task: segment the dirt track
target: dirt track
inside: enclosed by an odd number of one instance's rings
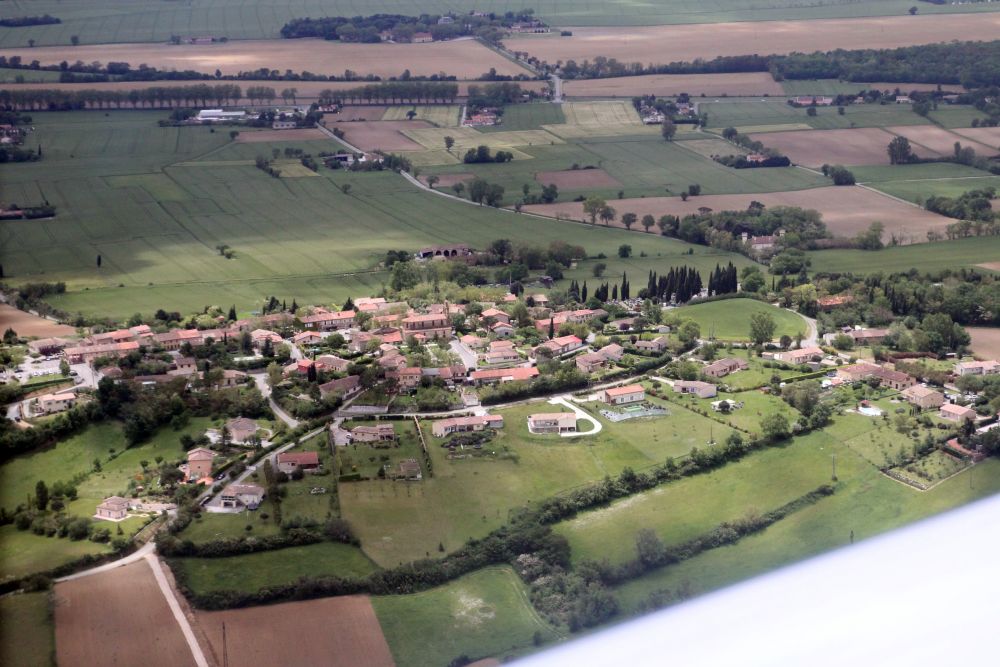
[[[222,663],[222,622],[226,624],[228,664],[241,667],[271,667],[277,665],[294,665],[298,667],[394,667],[394,662],[368,596],[347,596],[215,612],[196,612],[197,621],[209,639],[217,665]]]
[[[864,188],[831,186],[799,191],[729,195],[706,195],[690,198],[686,203],[678,197],[653,197],[616,200],[611,203],[620,218],[611,224],[621,226],[620,215],[627,212],[636,213],[640,218],[647,213],[657,218],[665,214],[683,216],[697,213],[700,207],[708,207],[714,211],[731,210],[745,210],[754,199],[768,207],[793,206],[818,210],[827,226],[835,236],[850,237],[865,229],[874,221],[881,221],[885,226],[886,239],[890,233],[905,233],[911,242],[924,242],[929,229],[943,230],[952,220],[898,201]],[[580,201],[554,204],[525,206],[523,210],[553,217],[560,213],[578,221],[586,219]]]
[[[328,75],[341,75],[349,69],[363,75],[371,74],[384,78],[401,75],[407,68],[413,75],[428,76],[444,72],[462,79],[473,79],[494,68],[502,75],[525,74],[525,70],[474,40],[459,40],[418,44],[351,44],[315,39],[233,41],[208,45],[130,44],[109,44],[86,46],[61,46],[0,50],[0,56],[20,55],[26,62],[37,59],[44,65],[75,61],[126,62],[135,67],[142,63],[161,69],[192,70],[213,75],[218,68],[224,75],[234,75],[242,71],[252,72],[260,69],[306,71]]]
[[[1000,33],[1000,14],[990,13],[902,16],[872,18],[723,23],[692,25],[602,28],[572,28],[573,37],[547,36],[527,36],[507,39],[503,42],[511,51],[525,51],[550,63],[560,60],[592,61],[597,56],[612,57],[624,62],[661,63],[727,56],[754,54],[762,55],[837,49],[890,48],[960,39],[965,40],[995,40]]]
[[[195,664],[190,650],[146,561],[143,560],[108,572],[58,584],[55,589],[56,658],[60,667],[92,667],[97,665],[111,667],[180,667]]]

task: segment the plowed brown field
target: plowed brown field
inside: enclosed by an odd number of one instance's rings
[[[400,130],[427,128],[433,127],[426,121],[364,121],[338,124],[336,127],[345,133],[345,140],[363,150],[368,151],[379,149],[386,151],[422,151],[425,147],[402,134]]]
[[[0,304],[0,331],[5,331],[9,328],[14,330],[21,337],[46,337],[75,335],[76,331],[73,327],[56,323],[20,310],[6,304]],[[11,223],[13,229],[17,229],[12,225],[21,224],[31,224],[31,221],[16,221]]]
[[[890,133],[879,128],[808,130],[751,134],[752,139],[762,142],[766,147],[776,150],[790,158],[794,163],[814,167],[818,167],[824,164],[855,165],[868,165],[889,164],[887,146],[894,136]],[[916,146],[914,152],[923,157],[937,157]]]
[[[298,667],[394,667],[394,662],[368,596],[347,596],[215,612],[196,612],[196,620],[208,638],[217,664],[223,664],[222,626],[225,622],[228,664],[243,667],[271,667],[277,665],[294,665]]]

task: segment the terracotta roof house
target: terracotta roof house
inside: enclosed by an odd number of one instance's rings
[[[704,374],[710,377],[720,378],[737,371],[747,369],[749,366],[747,361],[743,359],[733,358],[724,358],[707,365],[703,370]]]
[[[213,460],[217,455],[215,452],[206,448],[196,448],[189,451],[187,455],[188,480],[196,480],[211,476]]]
[[[840,306],[853,302],[854,298],[852,295],[846,294],[840,294],[842,295],[828,296],[817,299],[817,304],[820,309],[828,311]]]
[[[607,389],[602,392],[602,400],[606,403],[614,405],[620,405],[637,402],[645,400],[645,392],[643,387],[638,384],[626,385],[628,386],[616,387]]]
[[[444,437],[452,433],[475,431],[481,431],[487,428],[501,428],[505,425],[502,415],[484,415],[481,416],[456,417],[438,420],[434,421],[432,425],[432,434],[436,437]]]
[[[386,379],[395,380],[400,390],[408,390],[416,388],[420,385],[423,374],[423,370],[419,367],[406,367],[399,369],[392,369],[385,372]]]
[[[490,326],[490,332],[494,335],[500,338],[508,338],[514,335],[514,329],[512,325],[504,322],[497,322]]]
[[[360,381],[360,376],[356,375],[352,375],[344,378],[336,379],[323,384],[319,387],[321,394],[324,398],[330,394],[335,393],[347,397],[361,390]]]
[[[374,443],[389,442],[394,442],[397,438],[394,427],[391,423],[382,423],[370,426],[358,426],[350,430],[351,438],[352,442]]]
[[[265,488],[254,484],[230,484],[223,489],[220,498],[222,506],[228,508],[237,508],[244,507],[251,510],[257,509],[265,496]]]
[[[598,352],[600,354],[610,361],[619,361],[623,355],[624,351],[624,348],[616,343],[611,343],[599,349]]]
[[[27,342],[28,348],[33,354],[49,355],[60,351],[69,346],[71,341],[63,338],[53,337],[48,338],[43,338]]]
[[[480,317],[484,319],[488,318],[492,319],[496,322],[510,323],[510,316],[504,311],[494,308],[490,308],[485,310],[481,313]]]
[[[514,367],[516,368],[498,369],[493,369],[473,371],[470,375],[470,382],[477,385],[481,384],[497,382],[522,381],[529,380],[539,375],[538,369],[534,367],[527,368],[523,367]]]
[[[477,336],[473,334],[466,334],[460,338],[461,343],[472,349],[478,349],[486,346],[489,342],[487,338]]]
[[[101,357],[119,358],[127,355],[134,351],[138,351],[139,347],[139,343],[135,341],[125,341],[127,342],[105,344],[89,346],[68,347],[63,350],[64,355],[70,363],[89,363]]]
[[[673,388],[674,392],[681,393],[693,394],[701,398],[710,398],[717,396],[717,389],[715,385],[706,382],[696,381],[688,381],[678,380],[674,382]]]
[[[535,350],[544,349],[548,350],[552,356],[559,356],[573,351],[583,347],[584,343],[581,339],[574,335],[569,335],[554,338],[536,347]]]
[[[420,315],[410,315],[402,320],[404,335],[414,335],[420,333],[430,338],[447,338],[451,336],[452,332],[452,328],[448,316],[444,314],[424,314]]]
[[[921,385],[914,385],[903,390],[901,394],[911,405],[923,409],[928,409],[937,408],[944,404],[945,398],[942,393]]]
[[[583,372],[589,374],[601,369],[609,363],[609,359],[604,355],[599,352],[593,352],[581,355],[575,357],[575,363],[578,369]]]
[[[662,336],[662,335],[650,340],[640,340],[636,341],[635,346],[637,350],[659,354],[666,350],[669,340],[667,336]]]
[[[283,473],[290,474],[299,469],[304,470],[309,470],[318,468],[320,464],[318,453],[314,451],[310,452],[284,452],[277,455],[277,468]]]
[[[297,345],[306,345],[318,343],[324,339],[323,335],[316,331],[307,330],[295,334],[292,338],[292,342]]]
[[[94,518],[103,520],[118,521],[125,519],[128,515],[129,503],[127,499],[117,496],[113,496],[106,499],[97,506]]]
[[[816,346],[809,346],[809,347],[793,350],[789,350],[777,353],[772,356],[776,359],[787,363],[796,364],[803,364],[818,358],[825,356],[825,352],[820,348]]]
[[[549,301],[548,297],[544,294],[539,293],[531,295],[528,298],[532,299],[533,303],[537,306],[543,306],[548,305]]]
[[[280,335],[272,331],[264,329],[257,329],[251,332],[251,338],[253,346],[259,348],[263,346],[268,339],[274,345],[284,342]]]
[[[975,420],[977,416],[976,412],[970,408],[949,403],[940,406],[939,416],[943,419],[959,422]]]
[[[38,397],[35,404],[36,412],[46,414],[50,414],[67,410],[73,407],[78,397],[73,391],[65,391],[63,392],[51,393]]]
[[[318,370],[341,372],[345,372],[351,364],[349,360],[342,359],[334,355],[326,354],[318,356],[314,360]]]
[[[568,433],[577,432],[577,416],[575,412],[563,412],[561,413],[540,413],[532,414],[527,417],[528,428],[530,433],[537,434]]]
[[[254,420],[247,418],[239,417],[227,421],[225,425],[229,432],[231,441],[235,443],[241,443],[245,442],[255,435],[259,427]]]

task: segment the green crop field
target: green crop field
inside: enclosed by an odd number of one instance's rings
[[[316,544],[221,558],[178,558],[170,561],[171,567],[183,573],[191,589],[201,593],[223,590],[255,591],[267,586],[293,583],[303,576],[335,576],[347,578],[367,576],[377,568],[357,547],[339,543],[321,542]]]
[[[14,68],[0,68],[0,83],[31,83],[54,82],[59,81],[60,76],[60,72],[41,70],[37,70]]]
[[[875,252],[856,250],[825,250],[808,253],[812,261],[811,270],[819,272],[846,272],[861,273],[907,271],[914,268],[923,271],[971,267],[1000,258],[1000,237],[979,237],[949,241],[893,247]]]
[[[709,102],[704,102],[699,107],[699,111],[709,114],[707,127],[718,130],[730,126],[736,127],[742,131],[764,131],[759,126],[803,124],[815,129],[833,129],[857,127],[878,127],[928,124],[927,120],[913,112],[910,105],[885,104],[850,105],[845,108],[845,113],[840,115],[836,107],[817,107],[817,116],[809,117],[805,108],[790,107],[783,98],[746,100],[722,100],[714,98]],[[794,128],[774,128],[777,130]]]
[[[355,174],[323,169],[316,178],[274,179],[250,165],[217,164],[237,160],[252,160],[254,155],[285,144],[230,143],[229,134],[201,127],[161,128],[155,124],[163,113],[113,111],[40,114],[31,141],[43,143],[44,159],[37,163],[0,165],[4,201],[27,205],[47,200],[59,207],[53,220],[0,222],[0,259],[7,282],[66,281],[68,292],[52,299],[53,304],[70,312],[121,318],[159,308],[190,312],[211,304],[237,304],[238,310],[249,311],[268,294],[307,303],[327,303],[377,291],[388,276],[373,270],[388,249],[415,250],[424,245],[462,241],[481,247],[496,238],[532,239],[542,244],[566,238],[566,225],[457,203],[423,193],[392,173]],[[591,253],[615,254],[617,247],[634,236],[620,230],[573,227],[574,240]],[[645,247],[671,252],[678,244],[652,237]],[[224,259],[215,249],[220,244],[230,245],[236,258]],[[318,148],[327,142],[291,142],[292,146]],[[193,166],[202,155],[212,166]]]
[[[0,47],[27,46],[29,38],[41,45],[69,45],[74,34],[84,43],[121,42],[166,42],[171,35],[214,35],[237,39],[277,38],[282,25],[292,18],[308,16],[352,16],[384,13],[413,15],[468,11],[468,7],[441,0],[373,0],[360,5],[350,0],[306,0],[293,3],[286,0],[195,0],[181,4],[165,4],[152,0],[112,0],[101,2],[82,0],[68,3],[57,0],[32,0],[29,10],[17,2],[0,9],[1,17],[48,13],[61,19],[61,24],[4,30],[0,36]],[[795,0],[770,0],[762,4],[751,0],[716,0],[695,4],[681,0],[615,0],[611,2],[587,3],[565,0],[480,0],[475,6],[476,10],[501,13],[522,8],[534,8],[537,15],[554,25],[575,26],[680,24],[779,19],[808,19],[863,16],[903,15],[909,7],[908,0],[889,0],[861,3],[842,0],[823,4],[803,4]],[[992,6],[983,4],[931,5],[919,8],[921,14],[952,12],[991,11]]]
[[[559,638],[559,634],[539,616],[530,603],[523,583],[509,567],[491,567],[470,574],[440,587],[411,595],[372,597],[372,603],[396,663],[400,667],[424,665],[446,665],[462,654],[473,659],[521,654],[531,648],[536,632],[543,643]]]
[[[798,332],[806,333],[806,325],[802,318],[795,313],[752,299],[731,299],[687,306],[670,311],[672,315],[693,320],[700,326],[702,337],[708,338],[712,336],[720,340],[749,340],[750,316],[757,313],[765,313],[770,315],[776,323],[775,338],[785,335],[794,337]]]
[[[552,124],[561,124],[567,122],[561,105],[548,103],[531,103],[506,106],[501,125],[490,127],[479,128],[481,132],[489,133],[501,131],[541,130],[543,125]]]
[[[55,665],[55,645],[53,620],[49,607],[49,594],[45,592],[0,596],[0,663],[8,667],[50,667]]]
[[[415,112],[414,120],[423,120],[431,123],[439,127],[458,127],[460,118],[461,107],[457,105],[411,105],[407,106],[394,106],[387,108],[381,120],[408,120],[408,114],[411,110]]]
[[[635,610],[653,591],[685,588],[697,595],[828,550],[849,544],[853,532],[854,540],[861,540],[965,503],[1000,491],[1000,461],[988,460],[929,491],[922,493],[885,477],[859,456],[824,432],[814,432],[784,450],[801,447],[817,450],[822,459],[836,454],[838,482],[835,494],[782,520],[761,533],[747,537],[735,545],[712,550],[675,566],[659,569],[617,588],[618,597],[625,610]],[[829,469],[823,466],[827,474],[817,473],[817,484],[829,480]]]

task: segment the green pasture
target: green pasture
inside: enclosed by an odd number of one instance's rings
[[[278,534],[280,530],[273,517],[273,506],[269,499],[265,499],[258,509],[252,512],[247,511],[237,514],[226,514],[202,512],[179,534],[182,539],[189,540],[197,544],[222,539],[255,536],[261,537]],[[247,525],[251,526],[251,530],[246,530]]]
[[[510,105],[505,108],[501,125],[497,126],[479,128],[480,132],[489,133],[504,131],[537,130],[548,124],[561,124],[567,122],[561,105],[542,102],[537,103]]]
[[[30,530],[20,531],[12,524],[0,526],[0,580],[13,577],[21,577],[37,572],[50,570],[87,555],[104,553],[110,551],[109,546],[85,540],[73,541],[68,538],[48,537],[33,534]]]
[[[569,540],[574,564],[585,560],[621,562],[635,557],[635,535],[639,529],[651,528],[666,545],[679,544],[709,531],[720,523],[741,518],[750,513],[761,514],[789,502],[828,481],[830,473],[830,456],[825,450],[801,442],[795,442],[786,446],[769,448],[711,472],[660,486],[650,491],[615,502],[605,507],[582,513],[575,518],[558,525],[555,530]]]
[[[617,588],[618,599],[625,610],[635,610],[653,591],[686,589],[697,595],[850,543],[852,535],[855,541],[865,539],[982,497],[994,494],[1000,489],[1000,462],[990,459],[926,492],[919,492],[884,476],[849,449],[824,432],[814,432],[792,445],[819,449],[824,454],[837,455],[837,493],[786,518],[762,532],[748,537],[734,545],[712,550],[675,566],[659,569]],[[818,475],[820,482],[829,480],[829,476]]]
[[[460,105],[401,105],[388,107],[380,120],[409,120],[408,113],[411,111],[415,112],[414,120],[423,120],[439,127],[458,127],[460,118],[461,109]]]
[[[947,128],[967,128],[972,127],[973,120],[985,120],[987,116],[973,107],[969,106],[960,106],[940,105],[938,109],[931,111],[928,117],[937,124]]]
[[[736,428],[751,432],[757,438],[761,432],[760,422],[770,414],[784,414],[791,424],[799,417],[799,413],[780,398],[766,394],[758,390],[752,390],[735,393],[721,392],[714,398],[702,399],[692,395],[673,394],[672,398],[679,403],[708,413],[714,418],[722,421]],[[733,409],[728,415],[711,410],[711,402],[724,399],[744,404],[742,408]],[[725,438],[724,434],[715,438],[720,442]],[[738,376],[740,371],[732,376]],[[665,393],[668,388],[663,387]]]
[[[836,107],[817,107],[817,116],[807,116],[807,108],[796,108],[789,106],[784,98],[744,100],[724,100],[713,97],[712,101],[701,103],[698,110],[708,114],[708,128],[719,130],[731,126],[742,128],[771,125],[804,124],[814,129],[832,129],[858,127],[878,127],[927,124],[927,120],[914,113],[910,105],[884,104],[846,105],[844,115],[840,115]]]
[[[914,268],[925,271],[971,267],[1000,258],[1000,237],[974,237],[965,239],[892,247],[874,252],[858,250],[825,250],[808,253],[812,261],[811,270],[818,272],[851,272],[860,274],[878,272],[903,272]]]
[[[0,663],[8,667],[50,667],[55,665],[55,649],[54,624],[50,608],[49,593],[45,592],[6,595],[0,598]]]
[[[522,654],[530,649],[537,634],[542,642],[553,641],[561,636],[538,615],[528,600],[526,588],[511,568],[504,566],[483,569],[428,591],[407,595],[372,597],[372,603],[396,664],[400,667],[415,667],[419,665],[445,665],[461,655],[474,659]]]
[[[670,311],[671,315],[693,320],[700,326],[702,338],[714,337],[719,340],[748,340],[750,331],[750,316],[759,313],[769,314],[776,322],[775,339],[785,334],[794,337],[798,332],[807,333],[807,328],[803,319],[795,313],[752,299],[730,299],[682,307]]]
[[[0,222],[0,259],[8,282],[65,281],[69,291],[51,301],[66,311],[119,318],[160,308],[188,312],[210,304],[236,304],[239,310],[251,310],[268,295],[311,303],[326,303],[379,290],[387,276],[370,272],[389,249],[415,250],[425,245],[461,241],[480,247],[497,238],[532,238],[542,244],[565,238],[565,225],[466,205],[427,195],[392,173],[354,174],[322,168],[317,178],[275,179],[249,165],[180,166],[208,153],[206,160],[219,163],[219,158],[250,159],[266,145],[231,144],[227,134],[198,127],[162,128],[155,125],[160,112],[47,113],[38,117],[32,141],[43,142],[45,158],[39,163],[0,166],[5,200],[27,205],[48,200],[59,208],[53,220]],[[619,230],[575,228],[573,237],[591,253],[614,254],[620,244],[633,236]],[[224,259],[215,248],[224,243],[234,251],[234,259]],[[650,240],[668,248],[668,240]]]
[[[14,68],[0,68],[0,83],[41,83],[58,82],[60,77],[60,72],[56,71],[37,70]]]
[[[394,427],[399,441],[390,447],[375,447],[370,443],[354,443],[350,445],[337,447],[338,468],[343,476],[358,473],[364,477],[371,478],[377,477],[381,468],[387,464],[394,468],[401,460],[414,459],[421,461],[423,457],[415,426],[410,421],[398,422],[389,421]],[[358,421],[345,423],[343,428],[350,429],[360,425],[370,425],[374,423]]]
[[[220,558],[179,558],[170,560],[171,567],[183,573],[191,589],[200,593],[224,590],[252,592],[267,586],[295,583],[301,577],[335,576],[345,578],[361,578],[377,569],[368,558],[356,547],[339,543],[321,542],[315,544]]]

